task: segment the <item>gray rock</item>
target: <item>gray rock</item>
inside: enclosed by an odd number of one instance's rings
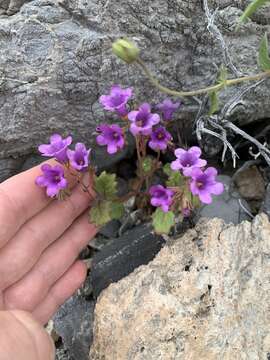
[[[231,177],[225,175],[221,175],[216,179],[224,184],[224,191],[221,195],[217,196],[213,196],[213,200],[211,204],[201,206],[198,211],[195,217],[195,222],[204,217],[207,218],[214,218],[216,217],[222,219],[225,223],[229,223],[238,224],[244,220],[249,220],[252,218],[248,215],[247,210],[250,214],[250,209],[248,204],[233,187],[231,183],[232,180]],[[247,211],[243,210],[246,209]]]
[[[47,0],[5,0],[1,2],[2,14],[0,18],[0,57],[1,81],[0,104],[1,108],[0,121],[0,162],[4,162],[7,157],[26,156],[33,154],[38,144],[46,141],[52,132],[59,132],[64,135],[71,133],[78,139],[90,145],[93,141],[92,133],[98,123],[114,117],[103,112],[98,103],[98,98],[114,83],[135,86],[139,101],[146,100],[157,101],[165,97],[152,87],[138,68],[121,63],[111,52],[111,41],[123,35],[134,37],[142,49],[142,56],[162,83],[176,89],[192,89],[208,85],[216,75],[216,64],[218,68],[224,60],[220,43],[207,30],[206,19],[200,1],[134,0],[105,1],[89,0],[63,0],[59,1]],[[257,51],[261,37],[269,28],[270,21],[267,12],[261,12],[235,34],[235,24],[247,1],[213,1],[209,2],[212,11],[219,6],[216,16],[216,23],[220,28],[229,47],[233,63],[242,73],[249,74],[258,71],[256,63]],[[269,85],[267,81],[253,92],[247,95],[242,106],[236,108],[232,114],[232,120],[236,119],[242,124],[262,119],[269,115]],[[186,100],[178,119],[193,120],[198,105],[192,100]],[[222,104],[235,92],[236,88],[229,88],[221,97]]]
[[[176,241],[171,241],[163,248],[152,262],[135,270],[132,274],[104,290],[98,299],[95,310],[94,340],[90,353],[90,360],[187,360],[205,360],[242,359],[251,360],[268,359],[270,348],[269,315],[270,289],[269,275],[270,267],[270,223],[265,215],[259,215],[252,223],[244,222],[238,226],[228,225],[218,219],[203,221]]]
[[[116,220],[112,220],[104,226],[99,230],[99,233],[107,238],[113,238],[117,237],[118,233],[119,230],[121,225],[120,221]]]
[[[266,189],[265,199],[264,200],[260,209],[260,212],[262,212],[266,214],[267,214],[267,215],[270,220],[270,185],[269,183]]]
[[[63,343],[63,349],[67,349],[67,353],[70,354],[70,357],[76,359],[84,360],[88,359],[88,354],[91,342],[92,342],[92,329],[93,319],[94,301],[87,301],[80,295],[76,294],[63,305],[58,311],[54,318],[54,327],[58,335],[61,336]]]

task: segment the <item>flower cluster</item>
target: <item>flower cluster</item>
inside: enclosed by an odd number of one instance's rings
[[[112,155],[122,150],[125,145],[126,132],[129,131],[135,137],[137,160],[136,179],[132,179],[130,192],[122,198],[118,198],[116,175],[103,172],[99,175],[95,173],[89,163],[91,149],[87,149],[83,143],[79,142],[75,144],[74,149],[69,149],[72,142],[72,136],[62,138],[59,134],[55,134],[50,137],[50,143],[38,146],[40,153],[44,156],[53,158],[59,163],[55,165],[45,164],[41,166],[42,175],[38,176],[36,180],[37,185],[46,188],[47,196],[61,198],[68,193],[68,181],[65,175],[67,172],[75,177],[82,187],[94,200],[89,211],[91,221],[98,226],[104,226],[109,220],[121,218],[124,212],[123,202],[132,196],[136,198],[136,206],[143,209],[150,205],[156,208],[152,213],[153,226],[157,233],[168,233],[175,222],[175,216],[189,217],[192,209],[198,205],[199,201],[206,204],[212,203],[212,195],[220,195],[223,190],[223,184],[216,181],[217,171],[214,167],[207,167],[207,161],[201,158],[202,153],[200,147],[194,146],[188,149],[179,148],[175,149],[172,136],[169,131],[174,114],[180,107],[180,102],[174,102],[170,99],[165,99],[160,103],[153,106],[145,102],[133,109],[130,101],[133,95],[133,89],[115,85],[110,88],[109,94],[102,95],[99,100],[104,109],[119,117],[123,124],[122,128],[119,124],[100,124],[96,129],[97,134],[96,141],[98,145],[105,146],[108,154]],[[153,185],[153,176],[157,170],[161,170],[162,164],[160,155],[167,150],[174,151],[176,159],[169,164],[164,165],[163,171],[169,177],[165,184],[159,184]],[[80,174],[88,170],[91,176],[91,183],[93,187],[93,192],[82,183]],[[117,44],[122,47],[127,44]],[[130,60],[134,54],[130,54]]]
[[[75,150],[68,149],[72,142],[72,137],[62,138],[59,134],[55,134],[50,137],[50,144],[43,144],[39,146],[39,152],[44,156],[53,158],[61,164],[52,166],[48,164],[41,165],[42,174],[36,178],[36,184],[42,187],[46,187],[46,192],[49,197],[54,197],[59,195],[60,191],[68,188],[68,182],[65,176],[64,168],[70,169],[71,168],[78,172],[83,172],[87,170],[89,165],[89,157],[91,149],[87,149],[83,143],[79,143],[75,144]]]
[[[148,141],[148,146],[153,150],[157,152],[167,150],[168,144],[172,141],[172,137],[166,128],[168,122],[172,120],[174,112],[180,107],[180,102],[173,103],[170,99],[166,99],[154,107],[160,114],[153,112],[152,111],[150,104],[146,103],[141,104],[138,109],[129,111],[128,106],[128,102],[134,94],[131,88],[122,89],[119,85],[113,85],[108,95],[102,95],[99,100],[104,109],[115,113],[122,118],[129,121],[129,129],[133,136],[138,137],[136,138],[145,137]],[[104,124],[97,127],[97,131],[99,134],[97,137],[97,143],[102,146],[106,145],[108,154],[113,154],[123,149],[125,143],[123,130],[118,125],[114,124],[112,125]],[[162,126],[162,120],[165,126]]]
[[[198,196],[201,202],[207,204],[211,204],[212,199],[210,194],[219,195],[223,192],[224,188],[222,183],[216,181],[217,171],[215,168],[211,167],[204,169],[207,164],[206,160],[200,158],[201,154],[201,148],[194,146],[189,149],[190,150],[185,150],[180,148],[175,150],[175,155],[177,159],[171,163],[171,168],[175,171],[179,170],[182,171],[183,175],[190,178],[190,190],[192,194]]]

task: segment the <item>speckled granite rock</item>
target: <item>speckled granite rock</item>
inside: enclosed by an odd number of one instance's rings
[[[96,305],[95,316],[94,341],[90,354],[90,360],[183,360],[229,360],[238,359],[255,360],[268,359],[270,351],[270,277],[270,223],[265,215],[260,215],[251,223],[245,222],[236,226],[224,224],[221,220],[215,219],[202,222],[179,239],[171,242],[160,252],[152,262],[135,270],[132,274],[103,291]]]
[[[200,87],[212,82],[216,74],[216,65],[220,66],[224,59],[219,41],[215,40],[207,30],[206,20],[201,1],[195,0],[102,0],[31,0],[3,0],[0,6],[0,91],[0,162],[6,162],[10,158],[30,156],[38,143],[45,141],[52,132],[57,131],[65,135],[70,132],[77,138],[89,144],[93,140],[91,134],[97,123],[104,119],[104,114],[98,104],[98,97],[114,82],[135,86],[139,99],[150,99],[155,102],[162,96],[147,81],[135,66],[128,66],[118,61],[111,53],[111,41],[119,36],[126,35],[135,39],[142,47],[142,56],[163,83],[172,87],[188,89]],[[232,59],[238,69],[247,74],[256,71],[256,55],[261,36],[269,29],[270,19],[268,10],[261,12],[237,33],[233,32],[237,19],[247,2],[235,0],[229,1],[209,1],[209,5],[212,10],[218,6],[216,21],[229,45]],[[232,118],[244,123],[255,121],[269,116],[269,87],[266,83],[245,98],[244,103],[232,113]],[[194,100],[185,101],[180,117],[186,120],[192,120],[198,105]],[[222,98],[223,103],[236,89],[229,89]]]

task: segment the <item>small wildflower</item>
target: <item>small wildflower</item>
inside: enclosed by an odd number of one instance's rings
[[[209,205],[212,201],[211,194],[219,195],[223,192],[224,188],[222,183],[216,181],[217,171],[214,167],[210,167],[203,171],[198,168],[193,168],[191,174],[192,179],[190,183],[190,189],[193,195],[198,195],[201,202]]]
[[[131,122],[130,130],[133,135],[135,136],[139,134],[146,135],[150,135],[152,131],[152,127],[160,122],[160,118],[158,114],[155,114],[151,113],[151,108],[149,104],[145,103],[140,106],[138,111],[132,111],[128,114],[128,118]]]
[[[161,185],[155,185],[150,188],[149,193],[151,196],[151,205],[155,207],[161,207],[161,208],[164,212],[168,212],[171,204],[172,204],[173,200],[173,196],[174,194],[173,190],[169,189],[166,188]]]
[[[46,192],[49,197],[53,197],[58,195],[60,191],[61,190],[66,189],[68,184],[66,179],[64,177],[64,169],[59,165],[52,166],[48,164],[43,164],[41,168],[43,175],[37,177],[35,182],[37,186],[43,187],[47,187]]]
[[[124,137],[122,128],[115,124],[111,125],[100,125],[96,130],[101,133],[101,134],[97,136],[97,143],[100,145],[107,145],[107,151],[109,154],[113,154],[120,150],[124,147],[125,142],[124,141]]]
[[[190,217],[191,213],[191,212],[190,208],[183,208],[182,211],[182,215],[185,219],[186,218]]]
[[[179,148],[175,150],[175,155],[177,159],[171,163],[171,169],[175,171],[178,170],[182,170],[184,175],[189,177],[193,168],[200,168],[206,166],[207,163],[206,160],[200,159],[201,153],[201,149],[198,147],[194,146],[187,150],[186,150]]]
[[[54,157],[60,162],[65,162],[68,160],[67,157],[67,150],[68,146],[72,143],[72,137],[70,136],[64,139],[58,134],[53,134],[50,138],[50,144],[43,144],[38,147],[39,152],[44,156],[50,157]]]
[[[126,116],[128,112],[126,105],[129,99],[131,98],[132,94],[132,89],[130,88],[123,89],[118,85],[114,85],[111,89],[109,95],[102,95],[99,100],[99,102],[103,105],[106,110],[110,111],[115,112],[120,116]]]
[[[168,98],[163,101],[163,102],[156,105],[156,109],[161,112],[163,117],[164,121],[168,121],[172,120],[173,113],[180,107],[181,103],[179,102],[174,103]]]
[[[67,154],[70,164],[72,168],[78,171],[83,171],[87,170],[89,163],[89,156],[91,149],[87,150],[84,144],[82,143],[78,143],[75,145],[75,149],[74,151],[69,149],[67,150]]]
[[[172,136],[171,135],[164,127],[160,126],[152,130],[151,136],[151,140],[149,142],[149,147],[153,149],[154,150],[165,150],[167,147],[169,142],[172,140]]]

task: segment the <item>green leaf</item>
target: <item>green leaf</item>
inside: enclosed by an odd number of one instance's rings
[[[157,208],[155,212],[153,213],[152,217],[153,221],[153,225],[154,229],[157,234],[167,234],[171,231],[170,230],[174,224],[175,214],[171,211],[164,213],[161,208]]]
[[[173,170],[171,168],[170,163],[168,163],[164,165],[163,168],[164,173],[169,177],[173,172]]]
[[[99,176],[95,176],[94,181],[94,190],[99,194],[101,198],[107,200],[111,200],[115,198],[117,193],[117,189],[116,176],[115,174],[109,174],[105,172],[107,171],[103,171]]]
[[[270,70],[270,61],[268,45],[268,41],[267,34],[265,34],[260,44],[259,51],[258,59],[258,63],[261,68],[261,69],[265,71]]]
[[[242,15],[239,20],[239,23],[243,23],[243,22],[247,21],[248,18],[252,16],[254,12],[262,6],[269,2],[270,2],[270,0],[254,0],[249,4]]]
[[[183,183],[184,185],[184,176],[178,171],[173,171],[171,168],[169,163],[163,167],[163,169],[164,173],[168,176],[168,180],[166,181],[166,185],[170,187],[172,187],[181,186]]]
[[[210,116],[217,112],[219,109],[219,102],[218,95],[217,91],[213,91],[209,93],[210,107],[208,114]]]
[[[89,214],[90,218],[90,222],[93,223],[98,226],[102,226],[109,222],[112,218],[111,217],[111,202],[107,201],[100,201],[95,204],[94,203],[92,207],[90,210]]]
[[[153,165],[153,159],[151,157],[147,156],[148,157],[145,157],[142,163],[142,169],[145,175],[149,174],[150,173],[151,173]]]
[[[192,196],[192,199],[191,200],[193,208],[195,208],[195,209],[200,207],[202,204],[198,196]]]
[[[111,205],[110,209],[111,219],[119,219],[123,216],[124,212],[124,205],[122,203],[116,202],[112,202]]]

